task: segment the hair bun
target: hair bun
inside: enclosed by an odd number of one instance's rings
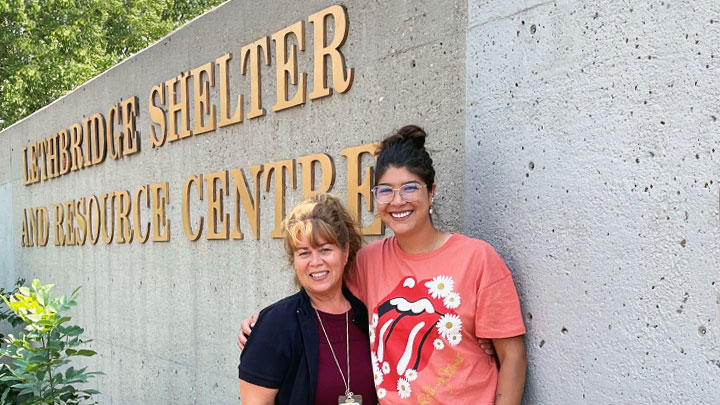
[[[412,143],[415,147],[419,148],[423,148],[425,143],[425,139],[427,135],[423,129],[415,125],[408,125],[401,128],[392,136],[386,139],[386,143],[404,143],[408,142]]]

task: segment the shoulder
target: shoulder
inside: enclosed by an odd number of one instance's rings
[[[386,252],[393,247],[394,240],[394,236],[389,237],[374,241],[360,249],[357,254],[357,258],[364,260],[370,257],[378,257],[382,252]]]
[[[295,320],[297,311],[301,304],[302,299],[301,292],[297,292],[297,293],[282,299],[272,304],[260,311],[256,325],[256,327],[262,328],[262,325],[266,323],[273,326],[275,328],[285,325]]]
[[[454,248],[463,250],[467,252],[475,254],[496,256],[497,252],[492,245],[485,241],[480,239],[470,237],[459,233],[454,233],[451,239]]]

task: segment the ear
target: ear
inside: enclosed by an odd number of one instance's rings
[[[433,198],[436,191],[437,184],[435,182],[430,188],[430,193],[429,197],[432,199]]]
[[[346,242],[345,246],[344,247],[344,253],[345,255],[344,262],[345,266],[348,262],[349,256],[349,242]]]

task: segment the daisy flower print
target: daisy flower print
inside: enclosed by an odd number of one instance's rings
[[[461,329],[461,320],[459,316],[454,314],[445,314],[437,322],[436,326],[440,335],[446,338],[450,335],[453,334],[459,333]]]
[[[452,292],[454,283],[451,277],[445,276],[437,276],[430,281],[424,284],[428,288],[428,292],[435,298],[441,297],[442,298],[447,297],[448,294]]]
[[[409,382],[404,378],[399,378],[397,384],[397,390],[398,394],[402,399],[406,399],[410,396],[411,392],[411,390]]]

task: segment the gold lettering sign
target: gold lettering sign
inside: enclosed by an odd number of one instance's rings
[[[147,100],[147,112],[150,120],[149,143],[154,148],[236,124],[266,115],[261,96],[263,71],[275,61],[275,102],[271,111],[278,112],[307,103],[308,72],[312,67],[313,85],[310,100],[348,91],[353,84],[354,70],[346,65],[342,48],[348,36],[348,19],[343,7],[334,5],[269,35],[265,35],[239,48],[240,57],[233,63],[233,54],[229,52],[151,87]],[[241,224],[243,214],[256,241],[260,239],[261,192],[273,194],[273,228],[267,235],[273,238],[282,238],[281,222],[285,214],[287,190],[297,190],[297,169],[301,171],[302,197],[333,190],[336,174],[333,160],[328,154],[320,153],[251,166],[247,171],[238,168],[188,177],[181,192],[183,231],[188,240],[197,241],[203,233],[207,240],[241,240],[245,238]],[[171,191],[168,182],[139,186],[133,195],[126,189],[69,200],[52,206],[53,228],[45,206],[23,210],[21,246],[46,246],[52,228],[55,246],[79,246],[96,243],[102,238],[103,243],[165,242],[171,239],[171,221],[167,214]],[[45,138],[28,144],[22,150],[23,185],[27,186],[103,164],[106,157],[115,160],[140,152],[140,135],[136,128],[136,120],[139,114],[138,96],[131,96],[107,108],[106,113],[94,112]],[[371,187],[372,167],[361,168],[365,154],[374,155],[376,145],[363,145],[341,150],[347,161],[348,204],[359,220],[363,211],[362,198],[365,198],[365,210],[372,211]],[[248,106],[243,94],[234,94],[230,82],[231,72],[238,68],[236,79],[249,81]],[[306,51],[306,39],[312,42],[312,66],[299,66],[299,52]],[[382,234],[383,228],[379,218],[374,218],[371,224],[362,229],[367,234]],[[194,196],[208,205],[202,214],[190,212]],[[306,33],[306,21],[312,24],[312,32]],[[274,45],[274,53],[270,49],[270,39]],[[332,86],[327,80],[332,73]]]
[[[181,210],[183,231],[188,240],[197,241],[204,232],[206,240],[241,240],[245,238],[240,225],[243,212],[255,240],[260,240],[261,190],[270,194],[271,184],[274,197],[274,228],[268,233],[271,238],[282,238],[281,222],[285,214],[287,189],[297,189],[297,160],[301,171],[302,185],[302,197],[306,198],[316,193],[332,191],[335,178],[335,168],[332,158],[326,154],[313,154],[249,167],[251,185],[243,169],[238,168],[206,174],[197,174],[187,178],[181,191]],[[137,242],[143,244],[149,239],[153,242],[165,242],[170,240],[170,220],[165,213],[170,200],[170,185],[166,182],[139,186],[133,195],[124,190],[83,197],[53,205],[55,246],[71,246],[97,243],[101,237],[104,244]],[[347,172],[348,207],[358,218],[362,217],[361,197],[366,199],[366,210],[371,212],[371,190],[372,168],[361,169],[362,158],[365,154],[374,155],[378,144],[368,144],[341,150],[347,161]],[[49,222],[47,209],[39,207],[32,210],[25,210],[22,225],[21,246],[26,247],[47,245]],[[193,185],[199,201],[207,200],[207,214],[193,216],[190,209]],[[380,218],[375,216],[371,224],[362,228],[364,235],[379,235],[384,231]],[[233,210],[228,209],[224,204],[232,191]],[[319,186],[315,180],[316,171],[320,174]],[[260,179],[264,171],[266,178]]]

